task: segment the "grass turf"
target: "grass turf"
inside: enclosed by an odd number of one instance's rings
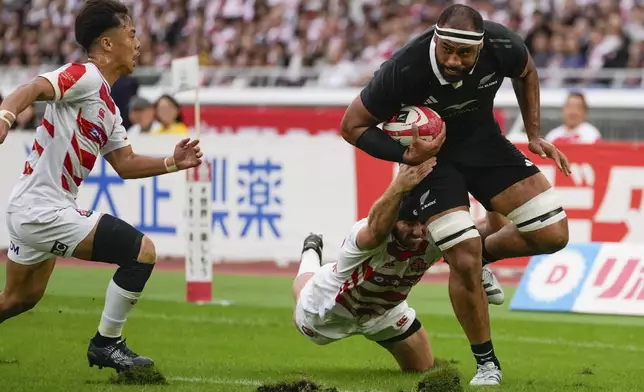
[[[122,391],[255,391],[263,383],[295,382],[306,379],[325,388],[335,387],[341,391],[415,391],[421,375],[400,374],[395,362],[385,350],[359,336],[323,347],[312,344],[296,331],[291,322],[291,279],[282,277],[256,277],[216,276],[214,297],[234,301],[231,306],[191,305],[184,302],[185,283],[183,272],[156,271],[130,318],[124,333],[132,350],[153,358],[167,381],[165,385],[128,386],[112,383],[114,370],[89,368],[85,355],[89,338],[94,334],[103,304],[104,291],[113,271],[108,268],[61,267],[55,270],[45,297],[35,309],[0,325],[0,390],[13,392]],[[644,333],[644,318],[511,312],[507,308],[513,290],[506,288],[506,305],[491,307],[493,340],[504,371],[503,385],[485,391],[638,391],[644,381]],[[458,368],[465,391],[475,369],[468,344],[452,312],[445,285],[421,284],[413,290],[410,301],[429,333],[435,355]],[[0,268],[0,287],[4,287],[4,268]]]

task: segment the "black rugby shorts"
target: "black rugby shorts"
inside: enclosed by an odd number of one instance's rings
[[[437,163],[433,170],[412,192],[412,197],[417,200],[423,199],[420,204],[421,218],[428,218],[444,211],[461,206],[470,206],[468,192],[489,211],[493,211],[490,201],[492,198],[519,181],[539,173],[539,169],[520,151],[500,133],[497,133],[478,141],[475,146],[464,146],[458,149],[451,149],[439,155]]]

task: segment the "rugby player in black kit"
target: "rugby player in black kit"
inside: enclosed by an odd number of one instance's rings
[[[370,82],[348,108],[342,122],[343,138],[375,158],[412,165],[417,165],[432,156],[437,155],[437,166],[412,192],[413,197],[424,197],[420,213],[429,219],[429,231],[450,265],[449,292],[454,311],[466,334],[477,362],[477,373],[471,381],[471,385],[493,385],[501,382],[501,369],[492,345],[487,304],[481,282],[481,264],[505,258],[557,252],[568,243],[567,215],[554,196],[549,182],[536,166],[504,137],[493,115],[493,100],[504,78],[511,78],[530,142],[529,150],[540,157],[553,159],[564,174],[569,175],[569,165],[565,156],[540,136],[539,83],[536,68],[521,38],[502,25],[484,20],[477,11],[464,5],[453,5],[442,13],[436,26],[414,39],[383,63]],[[392,118],[402,107],[408,105],[426,106],[437,112],[446,122],[446,138],[443,144],[417,139],[406,149],[379,129],[377,125]],[[469,191],[488,211],[486,219],[475,224],[469,212]]]

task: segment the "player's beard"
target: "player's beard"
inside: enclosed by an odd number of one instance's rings
[[[468,67],[452,68],[448,68],[443,64],[439,63],[437,65],[440,73],[447,82],[454,83],[463,80],[467,74],[469,74],[474,68],[478,62],[480,54],[480,49],[475,60],[472,66]],[[447,71],[448,69],[452,71],[456,73],[448,73]]]

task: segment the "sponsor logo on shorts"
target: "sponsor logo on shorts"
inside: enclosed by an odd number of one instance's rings
[[[302,326],[301,329],[305,335],[309,336],[310,337],[315,337],[315,333],[311,330],[305,326]]]
[[[58,241],[55,241],[53,246],[50,252],[55,255],[60,256],[65,256],[69,248],[69,246],[65,244]]]
[[[80,215],[85,217],[89,217],[95,213],[91,210],[88,210],[76,209],[76,210],[79,214]]]
[[[396,325],[398,328],[402,328],[403,326],[409,322],[409,318],[406,316],[404,316],[399,319],[399,320],[396,324]]]
[[[10,251],[16,254],[17,255],[19,255],[20,247],[15,245],[12,240],[10,243]]]

